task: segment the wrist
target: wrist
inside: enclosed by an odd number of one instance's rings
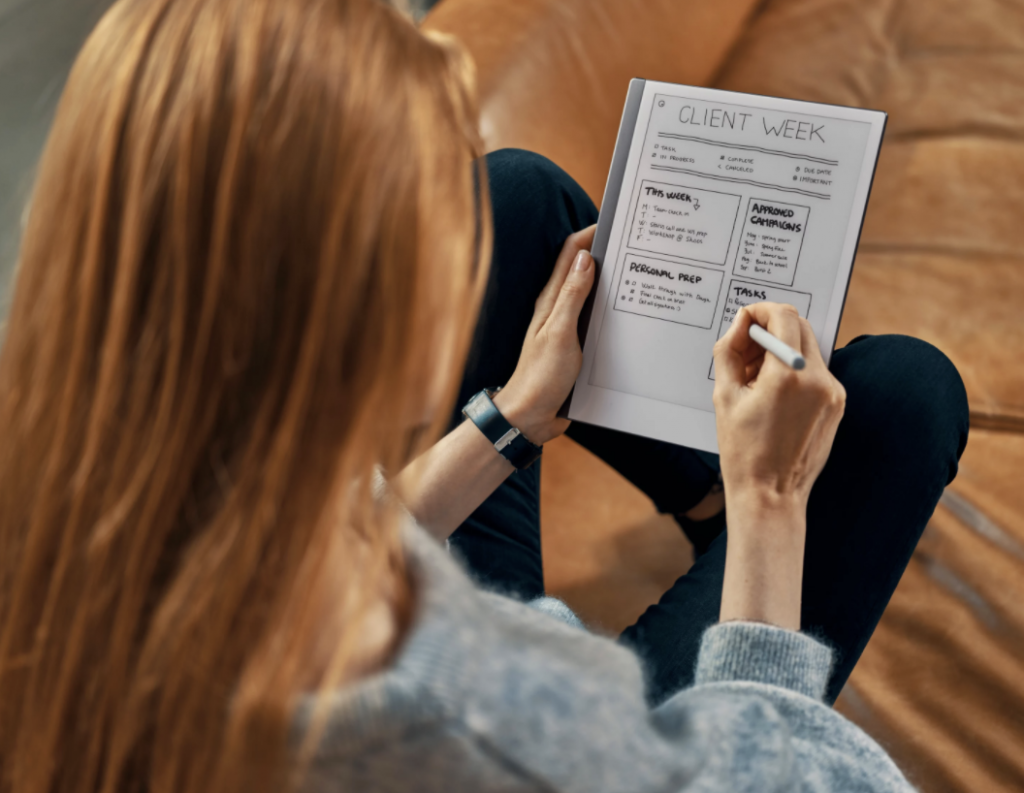
[[[806,530],[806,501],[800,498],[773,493],[731,493],[726,487],[726,513],[728,517],[729,549],[755,557],[762,554],[796,553],[802,556]]]
[[[801,601],[806,522],[804,512],[788,510],[745,513],[738,516],[728,513],[728,538],[720,615],[720,621],[742,620],[768,623],[792,630],[800,630]]]
[[[507,388],[504,388],[492,397],[494,404],[509,423],[520,431],[524,437],[532,443],[539,446],[550,440],[558,434],[551,432],[549,420],[537,415],[537,411],[533,410],[527,401],[519,398],[515,392]]]
[[[747,486],[738,486],[727,481],[724,483],[727,513],[729,518],[730,529],[738,519],[750,517],[761,522],[768,521],[781,528],[789,526],[795,529],[804,525],[806,520],[807,497],[802,494],[793,492],[780,492],[769,487]]]

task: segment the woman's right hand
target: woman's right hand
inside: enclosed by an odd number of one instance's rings
[[[722,619],[753,619],[798,628],[806,510],[811,488],[826,462],[845,407],[845,390],[825,366],[812,328],[790,305],[759,303],[740,309],[728,333],[716,343],[714,353],[716,377],[714,401],[729,534],[725,590],[723,594]],[[755,322],[804,355],[807,368],[797,373],[749,339],[749,327]]]
[[[714,391],[719,447],[726,493],[749,493],[763,499],[806,507],[811,487],[827,460],[845,405],[845,389],[826,368],[811,326],[789,304],[757,303],[741,309],[728,332],[715,346],[716,383]],[[768,353],[749,337],[749,327],[756,322],[803,355],[807,367],[798,373]]]

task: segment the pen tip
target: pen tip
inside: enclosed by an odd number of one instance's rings
[[[795,358],[793,365],[793,368],[798,371],[804,369],[806,365],[806,361],[801,355]]]

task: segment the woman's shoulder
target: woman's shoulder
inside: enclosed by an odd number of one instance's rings
[[[413,525],[405,532],[410,571],[416,595],[413,620],[392,665],[354,684],[326,695],[326,721],[309,780],[312,790],[346,789],[338,780],[362,790],[388,789],[399,782],[422,789],[452,790],[469,768],[477,775],[473,788],[482,791],[509,782],[509,773],[525,785],[538,774],[557,788],[601,790],[618,775],[621,787],[637,789],[634,784],[669,760],[677,768],[685,758],[681,755],[658,757],[650,737],[650,712],[644,699],[642,670],[635,655],[615,642],[582,629],[554,602],[527,604],[509,596],[479,590],[444,547]],[[301,702],[296,720],[297,741],[314,719],[317,699],[310,695]],[[636,763],[645,763],[649,772],[638,771]]]
[[[325,697],[325,726],[305,787],[309,791],[356,789],[368,791],[413,787],[419,790],[620,790],[757,789],[757,779],[853,781],[891,776],[865,773],[887,758],[870,740],[835,713],[804,693],[771,683],[732,679],[718,666],[715,678],[677,695],[654,711],[646,703],[641,665],[636,656],[617,642],[574,626],[554,602],[536,606],[477,589],[444,547],[412,525],[405,534],[416,598],[413,621],[391,666]],[[299,738],[314,718],[316,698],[306,697],[295,721]],[[814,657],[818,651],[801,638],[788,649]],[[858,783],[848,787],[820,785],[811,789],[901,789],[888,784],[870,788]],[[709,657],[726,658],[730,650],[706,641]],[[743,632],[732,626],[733,642]],[[833,731],[828,741],[815,733]],[[746,650],[757,650],[747,635]]]

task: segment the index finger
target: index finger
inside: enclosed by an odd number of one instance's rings
[[[746,381],[746,367],[752,356],[756,358],[756,351],[764,352],[749,336],[748,332],[752,319],[747,307],[741,307],[734,318],[728,330],[715,345],[714,352],[716,375],[716,389],[728,385],[743,385]]]
[[[802,338],[802,353],[809,367],[816,368],[825,368],[824,361],[813,328],[808,320],[801,318],[800,323]]]
[[[566,239],[556,262],[549,280],[541,292],[536,302],[534,320],[542,326],[553,309],[560,291],[565,281],[574,260],[579,251],[591,249],[596,228],[596,224],[569,235]]]
[[[767,330],[790,347],[806,355],[808,351],[803,349],[803,339],[800,322],[801,318],[795,307],[788,304],[784,304],[768,302],[761,302],[747,306],[746,309],[753,321]]]

